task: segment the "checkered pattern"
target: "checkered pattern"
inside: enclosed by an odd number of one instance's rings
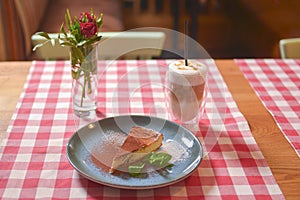
[[[255,60],[251,59],[240,59],[235,61],[240,67],[240,68],[261,100],[272,115],[284,135],[300,157],[300,60],[295,60],[289,59],[285,60],[271,59],[259,59]]]
[[[86,199],[120,198],[131,199],[239,199],[285,199],[272,174],[250,131],[246,121],[238,109],[217,68],[212,60],[203,60],[209,67],[209,91],[205,114],[200,123],[200,131],[195,132],[203,144],[206,151],[203,160],[198,168],[189,177],[182,181],[166,187],[146,190],[125,190],[113,188],[95,183],[79,175],[68,162],[66,156],[66,144],[77,128],[70,102],[71,92],[71,79],[69,62],[65,61],[49,62],[33,61],[28,78],[9,127],[6,138],[2,141],[0,159],[0,196],[4,199],[44,199],[53,198]],[[172,60],[150,60],[148,61],[99,61],[99,68],[99,118],[122,114],[143,114],[164,117],[164,97],[163,90],[166,66]]]

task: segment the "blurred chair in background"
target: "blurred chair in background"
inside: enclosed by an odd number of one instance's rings
[[[32,60],[32,46],[31,35],[38,31],[42,31],[50,33],[54,33],[59,31],[61,25],[64,21],[64,15],[67,8],[69,9],[72,15],[77,16],[84,11],[90,11],[91,8],[96,13],[103,12],[105,22],[101,28],[102,32],[111,31],[123,31],[124,29],[122,10],[123,0],[86,0],[82,1],[66,0],[18,0],[0,0],[0,61],[15,60]]]
[[[166,37],[164,32],[155,31],[151,32],[141,31],[125,31],[121,32],[104,32],[98,33],[103,36],[99,43],[98,48],[98,59],[108,59],[112,60],[117,59],[150,59],[160,57],[162,50],[164,46],[165,38]],[[41,60],[54,60],[69,59],[69,47],[61,47],[56,39],[54,47],[50,42],[41,47],[37,49],[34,55],[34,59]],[[38,35],[32,35],[31,39],[33,46],[45,42],[45,38]],[[49,34],[51,38],[58,38],[58,33],[52,33],[54,34]]]
[[[281,58],[300,58],[300,38],[288,38],[286,39],[281,39],[279,42],[279,46]]]

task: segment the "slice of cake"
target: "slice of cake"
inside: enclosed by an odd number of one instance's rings
[[[111,173],[115,172],[115,170],[123,171],[127,171],[126,167],[127,167],[131,164],[140,160],[146,156],[148,154],[158,149],[162,144],[163,139],[163,135],[153,130],[137,126],[133,126],[135,127],[132,127],[127,137],[122,145],[120,149],[113,159],[112,165],[109,171]]]

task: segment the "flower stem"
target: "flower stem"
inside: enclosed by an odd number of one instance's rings
[[[85,73],[84,75],[84,81],[82,90],[81,101],[81,108],[83,105],[83,98],[85,98],[85,91],[86,81],[87,77]]]

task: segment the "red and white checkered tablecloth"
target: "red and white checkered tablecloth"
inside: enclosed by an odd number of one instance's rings
[[[237,59],[236,62],[263,103],[275,120],[284,135],[300,157],[300,60],[286,59]]]
[[[71,105],[71,78],[69,62],[65,61],[34,61],[10,124],[6,136],[1,144],[0,163],[0,196],[4,199],[47,199],[51,198],[74,199],[116,199],[120,198],[131,199],[255,199],[285,199],[250,131],[246,121],[238,109],[217,68],[212,60],[203,60],[209,67],[209,93],[205,114],[200,123],[200,131],[196,133],[207,151],[199,167],[188,177],[182,181],[166,187],[144,190],[126,190],[114,188],[95,183],[81,176],[72,167],[66,158],[66,146],[69,139],[77,129]],[[99,112],[106,116],[122,114],[143,114],[163,117],[165,113],[163,87],[165,68],[171,60],[153,60],[141,61],[99,61]]]

